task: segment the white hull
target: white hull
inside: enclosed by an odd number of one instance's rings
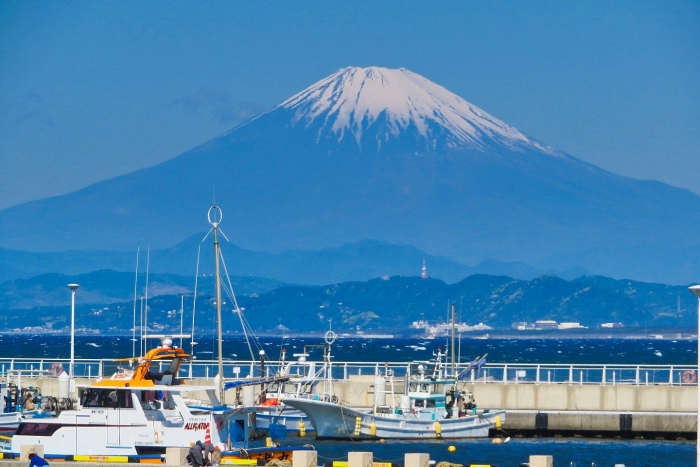
[[[297,432],[300,430],[300,422],[303,422],[306,432],[313,432],[315,429],[305,413],[300,410],[289,407],[285,407],[283,411],[279,406],[271,409],[258,407],[256,414],[256,428],[265,430],[269,429],[271,423],[276,423],[285,427],[286,431]]]
[[[362,412],[333,403],[299,399],[291,400],[284,401],[289,405],[305,412],[316,428],[316,437],[322,439],[452,439],[488,437],[490,428],[496,426],[496,417],[500,418],[501,422],[505,421],[505,411],[501,410],[469,415],[457,418],[432,419],[432,414],[411,413],[403,414],[375,414]]]
[[[18,412],[12,412],[8,413],[4,413],[0,414],[0,435],[9,436],[14,434],[19,424],[22,419],[22,413]]]
[[[121,456],[163,453],[167,447],[188,447],[197,441],[204,441],[210,437],[212,444],[224,445],[227,441],[230,425],[227,413],[207,411],[196,412],[189,410],[178,394],[171,394],[172,404],[169,408],[153,407],[140,402],[138,392],[131,395],[132,407],[84,407],[78,410],[64,411],[55,418],[25,420],[12,438],[11,451],[19,454],[22,445],[43,445],[45,456],[87,455],[108,456]],[[232,429],[232,438],[237,433]]]

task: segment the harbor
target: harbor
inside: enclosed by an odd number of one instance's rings
[[[489,429],[489,438],[447,439],[436,436],[417,441],[385,440],[318,440],[311,428],[302,437],[298,431],[289,431],[281,439],[271,440],[289,449],[314,447],[319,466],[348,461],[349,452],[372,452],[376,463],[403,465],[405,453],[428,454],[432,461],[464,465],[521,466],[529,461],[529,455],[548,455],[561,462],[589,465],[611,459],[625,465],[661,465],[670,452],[692,460],[694,451],[697,381],[690,377],[698,371],[692,360],[695,343],[687,341],[591,340],[496,340],[462,341],[451,373],[460,375],[459,387],[471,393],[479,411],[502,409],[506,414],[500,429]],[[431,369],[446,342],[405,339],[337,339],[329,352],[323,339],[295,338],[265,339],[255,342],[270,355],[263,362],[230,358],[247,352],[245,338],[224,338],[221,371],[227,379],[250,380],[273,376],[284,366],[297,361],[300,355],[306,355],[304,365],[290,365],[290,376],[314,375],[319,384],[308,386],[309,395],[321,397],[330,390],[322,381],[332,380],[332,393],[343,406],[372,408],[376,401],[378,384],[397,396],[403,393],[406,374],[418,364]],[[41,394],[59,394],[59,371],[70,367],[71,359],[55,358],[56,350],[68,346],[59,338],[5,337],[4,348],[39,357],[29,358],[0,358],[0,374],[23,387],[41,388]],[[89,386],[126,368],[130,363],[115,358],[131,352],[132,340],[110,337],[78,336],[73,364],[76,387]],[[218,339],[200,339],[197,358],[182,363],[176,377],[191,387],[214,387],[220,362],[205,356],[217,353]],[[465,355],[474,355],[476,348],[487,351],[495,358],[468,370]],[[552,352],[545,355],[540,349],[556,349],[557,358],[595,363],[553,363]],[[400,356],[402,361],[371,361],[371,355]],[[530,356],[530,361],[495,362],[511,355]],[[162,373],[168,366],[167,360],[152,363],[155,373]],[[237,405],[235,393],[227,390],[225,403]],[[631,462],[646,450],[645,461],[654,463]],[[260,385],[254,385],[253,400],[260,398]],[[265,438],[261,438],[250,445],[265,448]],[[100,461],[94,456],[73,461]],[[165,456],[155,456],[152,461],[165,462]],[[629,360],[660,363],[631,364]],[[203,398],[205,394],[193,394],[192,399]],[[278,423],[286,416],[282,410]]]
[[[490,436],[505,434],[514,437],[548,437],[555,436],[666,439],[697,439],[697,366],[691,365],[566,365],[560,364],[486,363],[477,371],[471,370],[459,384],[469,389],[480,410],[504,409],[507,414],[500,430],[491,429]],[[377,384],[390,385],[395,395],[403,394],[408,363],[400,362],[335,362],[325,371],[319,361],[314,370],[322,378],[332,377],[333,394],[343,406],[371,408],[375,403]],[[23,378],[22,385],[40,387],[45,394],[58,394],[59,379],[50,372],[60,362],[37,359],[0,359],[0,368],[10,372],[22,371],[40,376]],[[109,374],[115,362],[104,360],[79,360],[76,364],[76,385],[89,385],[99,378]],[[193,386],[211,386],[216,362],[200,360],[191,366],[183,365],[181,378]],[[223,374],[234,374],[241,378],[261,376],[260,362],[240,361],[226,361]],[[270,376],[284,362],[268,361],[266,370]],[[311,395],[323,397],[324,385],[309,386]],[[193,398],[204,398],[205,394],[195,394]]]

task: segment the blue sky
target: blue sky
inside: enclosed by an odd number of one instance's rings
[[[70,192],[93,183],[167,160],[220,134],[344,66],[405,67],[441,85],[524,132],[563,151],[617,173],[641,179],[656,179],[700,193],[700,2],[584,1],[498,1],[424,2],[412,1],[352,2],[235,2],[79,1],[47,2],[6,0],[0,3],[0,209],[27,201]]]

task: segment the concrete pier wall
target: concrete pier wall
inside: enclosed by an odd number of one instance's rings
[[[697,412],[697,386],[643,385],[638,386],[628,385],[527,384],[508,384],[491,383],[487,384],[471,384],[470,388],[479,406],[486,408],[503,408],[507,410],[589,411],[677,413]]]

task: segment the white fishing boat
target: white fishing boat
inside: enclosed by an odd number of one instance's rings
[[[263,430],[267,430],[272,438],[279,438],[285,436],[279,430],[305,434],[316,430],[304,412],[287,406],[284,401],[290,398],[311,398],[315,396],[315,389],[324,376],[316,373],[316,362],[306,360],[309,356],[305,349],[303,353],[294,355],[298,360],[284,364],[285,354],[283,350],[281,359],[282,367],[278,375],[278,379],[266,385],[260,398],[260,402],[256,405],[256,428]],[[319,373],[325,371],[321,369]]]
[[[226,447],[230,438],[232,444],[245,442],[245,414],[221,405],[217,399],[215,386],[187,386],[177,376],[181,365],[189,356],[181,349],[170,346],[171,342],[165,339],[164,345],[150,351],[141,359],[136,370],[120,370],[110,378],[97,381],[92,385],[79,390],[80,397],[78,409],[61,411],[56,417],[22,420],[12,439],[11,447],[12,453],[19,453],[22,445],[43,445],[45,458],[61,458],[83,456],[135,456],[149,454],[164,455],[166,447],[188,447],[197,441],[208,439],[214,444]],[[189,409],[183,398],[183,394],[195,391],[208,394],[211,409]],[[159,373],[153,363],[168,362],[166,370]]]
[[[396,396],[393,389],[400,382],[394,380],[394,376],[377,374],[375,378],[375,404],[372,410],[367,412],[347,407],[335,400],[285,399],[285,405],[304,411],[316,429],[316,438],[321,439],[349,439],[353,440],[372,439],[451,439],[488,437],[491,428],[500,428],[505,419],[505,410],[478,410],[471,394],[460,388],[459,376],[484,364],[485,357],[477,358],[457,375],[454,352],[454,310],[453,306],[453,336],[451,369],[442,363],[445,354],[438,352],[432,374],[428,375],[424,364],[419,364],[416,373],[408,372],[403,379],[404,393]],[[330,347],[335,336],[330,331],[326,339]],[[387,376],[391,390],[387,391]],[[391,401],[385,400],[388,394]]]
[[[418,375],[405,378],[405,392],[397,400],[394,396],[391,405],[380,399],[371,412],[365,412],[330,401],[302,399],[287,399],[285,403],[306,413],[316,429],[316,437],[320,439],[447,439],[488,437],[490,428],[498,428],[505,419],[505,410],[477,410],[468,392],[458,390],[458,383],[455,378],[439,379],[426,375],[421,364]],[[375,391],[381,391],[381,385],[375,382]]]
[[[140,358],[136,370],[122,369],[109,378],[97,381],[88,387],[80,388],[79,408],[63,411],[55,417],[23,419],[11,441],[11,453],[18,457],[22,445],[42,445],[46,459],[86,461],[142,462],[149,459],[161,459],[168,447],[188,448],[198,441],[211,442],[222,450],[222,458],[291,458],[291,448],[250,448],[248,435],[254,410],[222,405],[216,395],[219,386],[188,386],[178,377],[180,366],[190,357],[181,348],[171,347],[171,341],[165,339],[162,346],[148,352],[147,356]],[[184,395],[196,392],[208,396],[207,405],[187,406]],[[161,363],[165,363],[164,371],[157,371]]]

